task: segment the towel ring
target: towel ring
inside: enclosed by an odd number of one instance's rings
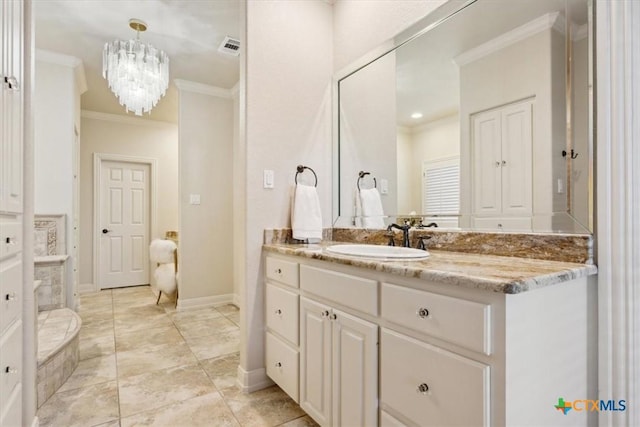
[[[317,187],[318,179],[316,174],[314,170],[308,166],[298,165],[297,167],[297,171],[295,177],[295,182],[297,185],[297,178],[298,174],[303,173],[305,169],[306,169],[310,170],[313,174],[315,179],[315,183],[314,186]]]
[[[360,190],[360,180],[362,180],[366,175],[370,175],[370,172],[360,171],[358,174],[359,177],[357,181],[357,186],[359,192]],[[377,182],[375,177],[372,177],[374,182],[374,188],[377,188]]]

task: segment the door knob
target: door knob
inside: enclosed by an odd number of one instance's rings
[[[103,230],[102,228],[102,233],[105,234],[106,234],[111,231],[105,228]]]

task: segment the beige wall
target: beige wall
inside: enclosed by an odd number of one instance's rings
[[[179,142],[180,224],[179,228],[180,248],[179,267],[180,275],[178,307],[185,307],[230,301],[233,293],[233,254],[228,245],[233,239],[233,166],[232,161],[234,130],[234,113],[232,96],[224,97],[190,91],[179,85]],[[200,195],[200,204],[190,204],[190,195]]]
[[[93,238],[95,229],[93,223],[94,216],[93,203],[94,178],[93,173],[93,153],[104,153],[156,159],[158,187],[157,196],[157,233],[150,238],[164,237],[165,230],[178,230],[178,129],[176,125],[168,123],[99,113],[83,112],[80,157],[80,284],[93,284]]]

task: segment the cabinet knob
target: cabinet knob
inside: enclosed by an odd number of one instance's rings
[[[282,270],[279,268],[278,267],[275,271],[276,274],[282,274]]]
[[[502,166],[506,166],[507,163],[506,160],[502,160]]]
[[[13,292],[5,295],[5,300],[8,301],[12,301],[17,299],[17,295]]]
[[[276,369],[277,368],[283,367],[282,366],[281,362],[276,362],[275,365]]]
[[[329,316],[329,314],[330,314],[328,310],[326,310],[321,313],[321,317],[325,318]]]
[[[500,165],[500,161],[496,161],[495,164],[496,167],[499,167]]]
[[[421,383],[417,388],[417,392],[423,394],[427,394],[428,390],[429,392],[429,386],[425,383]]]
[[[336,320],[337,319],[337,315],[334,313],[333,312],[330,316],[331,321],[332,320]]]
[[[280,316],[282,314],[282,310],[280,309],[276,309],[275,312],[276,315]]]
[[[5,369],[5,373],[14,374],[18,373],[18,370],[14,368],[7,366]]]
[[[416,313],[416,315],[420,318],[427,318],[429,315],[429,310],[426,308],[419,308]]]
[[[14,237],[6,237],[5,242],[7,244],[14,245],[16,242],[16,238]]]

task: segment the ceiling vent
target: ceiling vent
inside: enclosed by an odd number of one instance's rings
[[[227,35],[221,44],[218,49],[218,51],[223,53],[235,56],[239,56],[240,41],[232,38]]]

